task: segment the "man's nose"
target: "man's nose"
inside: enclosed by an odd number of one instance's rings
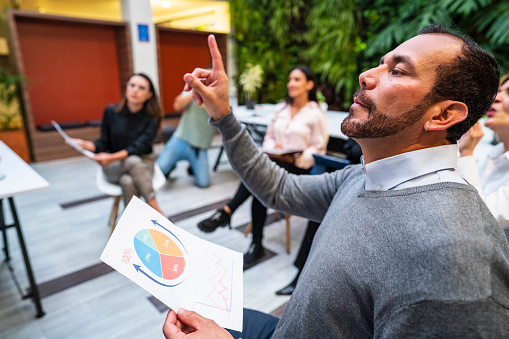
[[[366,71],[360,74],[359,79],[359,83],[361,88],[367,90],[375,88],[377,84],[380,65],[379,67],[373,68]]]

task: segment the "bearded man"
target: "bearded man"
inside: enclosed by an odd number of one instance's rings
[[[232,333],[243,338],[358,338],[457,337],[509,337],[509,247],[499,225],[475,190],[456,171],[457,141],[489,108],[497,92],[499,73],[496,60],[469,38],[451,33],[442,26],[429,26],[382,58],[379,66],[364,72],[359,77],[360,89],[356,94],[348,116],[341,125],[342,132],[358,142],[363,151],[364,163],[319,176],[295,176],[278,167],[257,149],[243,126],[237,122],[228,105],[227,79],[214,38],[208,37],[214,67],[212,71],[198,69],[184,76],[187,90],[191,90],[198,104],[204,102],[212,124],[220,130],[232,166],[253,193],[270,207],[322,223],[315,236],[310,254],[293,294],[280,320],[254,313],[244,313],[244,334]],[[223,328],[195,313],[183,309],[169,312],[162,330],[167,338],[183,338],[189,334],[197,338],[222,338],[230,336]]]

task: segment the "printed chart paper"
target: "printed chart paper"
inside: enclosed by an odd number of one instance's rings
[[[94,157],[94,153],[90,151],[84,149],[73,141],[62,129],[58,123],[51,119],[51,123],[68,144],[76,150],[83,154],[89,158],[93,159]]]
[[[175,311],[182,307],[189,310],[193,310],[205,317],[212,319],[221,326],[233,330],[242,331],[243,300],[243,258],[242,254],[204,240],[189,233],[176,226],[166,218],[136,197],[133,197],[121,217],[101,256],[101,260],[136,283]]]

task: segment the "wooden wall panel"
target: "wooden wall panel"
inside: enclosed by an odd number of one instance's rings
[[[210,54],[208,49],[207,40],[209,33],[205,32],[180,30],[158,27],[158,45],[161,98],[165,112],[173,112],[173,102],[176,96],[183,90],[184,84],[182,79],[184,74],[191,71],[197,67],[206,67],[211,64]],[[223,56],[223,60],[226,60],[226,35],[215,33],[218,44]]]
[[[115,28],[106,26],[67,22],[50,21],[19,17],[17,21],[18,35],[31,104],[33,122],[35,126],[47,124],[53,119],[60,122],[85,122],[92,119],[101,119],[104,108],[108,103],[117,102],[121,99],[121,90],[119,84],[119,68],[116,43]]]

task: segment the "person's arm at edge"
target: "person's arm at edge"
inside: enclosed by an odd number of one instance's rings
[[[467,131],[460,139],[458,143],[459,156],[457,162],[457,169],[461,176],[470,184],[476,188],[481,197],[485,200],[481,186],[479,173],[477,168],[477,164],[473,154],[475,148],[483,136],[482,128],[479,122],[478,122]]]
[[[174,110],[179,112],[183,112],[193,99],[191,95],[187,93],[180,93],[175,99],[173,105]]]

